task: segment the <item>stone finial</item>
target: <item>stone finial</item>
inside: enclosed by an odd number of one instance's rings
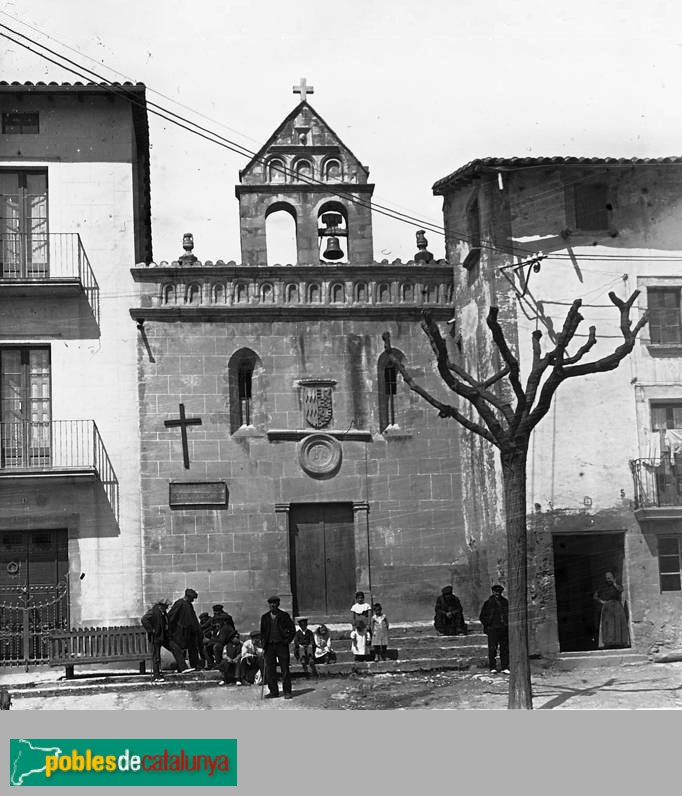
[[[434,255],[427,250],[428,242],[425,235],[425,230],[418,230],[416,233],[416,244],[419,251],[417,253],[414,258],[415,263],[429,263],[433,261]]]
[[[181,265],[192,265],[197,261],[197,257],[193,254],[194,242],[192,233],[185,233],[183,236],[183,244],[184,254],[179,257],[179,261]]]

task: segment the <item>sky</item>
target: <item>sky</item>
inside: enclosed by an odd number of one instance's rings
[[[490,156],[658,156],[682,154],[682,13],[673,2],[575,1],[571,3],[530,0],[427,1],[345,0],[340,3],[214,0],[119,0],[110,3],[91,0],[4,0],[0,20],[112,79],[130,79],[147,84],[148,97],[250,148],[259,148],[298,101],[291,88],[303,75],[316,90],[308,100],[369,169],[377,201],[442,226],[441,198],[432,196],[432,183],[474,158]],[[199,259],[240,260],[237,200],[233,190],[246,159],[150,116],[153,242],[156,261],[175,259],[181,252],[182,233],[192,231]],[[3,80],[75,80],[79,79],[0,38],[0,68]],[[413,226],[374,215],[375,259],[410,259],[416,251]],[[443,258],[444,238],[429,233],[430,251]]]

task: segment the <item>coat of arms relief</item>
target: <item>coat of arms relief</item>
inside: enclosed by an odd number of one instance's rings
[[[326,428],[330,425],[333,418],[333,390],[337,381],[326,379],[301,379],[299,383],[301,390],[303,416],[306,424],[315,429],[321,429]]]

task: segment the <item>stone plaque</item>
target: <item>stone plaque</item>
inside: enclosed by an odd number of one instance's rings
[[[176,481],[169,483],[169,507],[174,508],[208,508],[225,509],[228,505],[228,492],[227,485],[224,481],[210,482],[182,482]]]
[[[327,478],[335,475],[340,466],[342,457],[340,443],[333,437],[327,434],[320,433],[309,435],[302,440],[299,449],[299,462],[302,469],[310,476],[316,478]]]

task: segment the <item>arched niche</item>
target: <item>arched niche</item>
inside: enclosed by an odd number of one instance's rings
[[[271,158],[266,165],[266,180],[270,183],[282,183],[286,182],[286,165],[281,158]]]
[[[320,285],[316,282],[312,282],[307,285],[306,292],[306,299],[307,303],[312,304],[316,304],[320,303],[322,298]]]
[[[322,168],[323,181],[335,183],[343,182],[343,171],[341,161],[337,158],[332,157],[324,161]]]
[[[196,283],[191,283],[187,286],[185,299],[185,303],[189,305],[197,305],[201,304],[201,288],[200,284]]]
[[[163,287],[162,296],[162,300],[164,305],[174,305],[176,302],[176,289],[174,284],[168,284]]]
[[[313,179],[314,174],[313,171],[313,167],[311,163],[308,159],[299,159],[294,166],[294,172],[296,181],[299,182],[310,183]]]

